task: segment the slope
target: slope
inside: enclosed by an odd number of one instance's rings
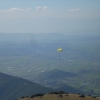
[[[15,76],[11,76],[3,73],[0,73],[0,100],[14,100],[16,98],[20,97],[24,95],[30,95],[38,93],[45,93],[53,90],[53,89],[45,87],[36,83],[29,81],[25,79],[20,78]]]
[[[17,100],[100,100],[100,98],[98,98],[90,96],[86,96],[82,94],[83,95],[77,94],[46,94],[42,96],[37,96],[31,97],[33,96],[27,97],[23,97]]]

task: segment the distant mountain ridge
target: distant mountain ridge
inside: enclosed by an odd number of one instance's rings
[[[52,79],[63,79],[67,77],[73,77],[74,75],[74,77],[78,74],[74,73],[68,72],[56,69],[55,70],[43,72],[36,77],[43,79],[44,80],[48,78],[49,80]],[[40,76],[41,76],[42,77],[40,77]]]
[[[67,84],[62,82],[63,81],[69,79],[67,78],[71,78],[77,76],[77,74],[76,73],[68,72],[56,69],[55,70],[43,72],[38,75],[37,75],[35,79],[33,79],[33,81],[39,83],[40,85],[40,83],[45,86],[52,87],[58,90],[58,91],[62,90],[70,93],[82,93],[84,92],[80,89],[77,89],[68,85]]]

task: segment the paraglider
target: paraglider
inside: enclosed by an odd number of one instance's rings
[[[62,48],[58,48],[57,51],[58,52],[62,52]],[[59,56],[60,58],[60,55]]]

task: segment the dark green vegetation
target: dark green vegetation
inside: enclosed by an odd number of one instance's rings
[[[57,34],[0,34],[0,71],[3,72],[13,75],[22,77],[32,81],[35,81],[42,84],[50,87],[59,88],[64,87],[64,88],[68,85],[69,85],[78,89],[82,89],[86,94],[99,95],[100,95],[100,35],[98,34],[73,35]],[[63,51],[64,52],[59,53],[55,50],[60,47],[62,47]],[[67,76],[66,74],[62,74],[66,72],[71,72],[69,73],[75,76]],[[58,71],[54,72],[56,68]],[[58,76],[61,74],[63,76]]]

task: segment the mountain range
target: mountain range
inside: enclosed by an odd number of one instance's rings
[[[13,76],[6,74],[0,72],[0,100],[15,100],[13,99],[18,98],[24,96],[28,96],[38,93],[47,93],[53,91],[57,91],[66,89],[67,91],[68,89],[68,92],[79,92],[78,90],[70,86],[66,85],[66,88],[64,86],[60,86],[60,88],[53,89],[51,88],[46,87],[42,85],[37,84],[39,83],[32,82],[28,80],[15,76]]]

